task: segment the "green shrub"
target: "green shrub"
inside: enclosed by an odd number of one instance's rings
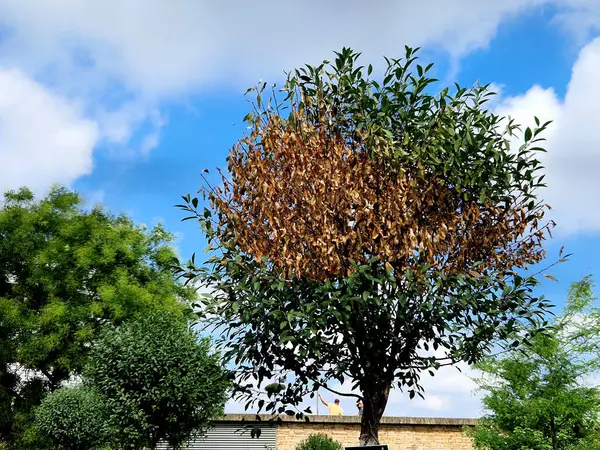
[[[189,329],[187,321],[177,314],[157,311],[137,320],[129,322],[118,328],[108,328],[92,350],[88,369],[85,374],[86,380],[102,394],[109,409],[109,422],[114,425],[113,443],[119,448],[154,448],[162,441],[167,442],[170,448],[178,448],[195,434],[202,433],[209,428],[211,420],[222,414],[230,385],[229,374],[222,366],[218,355],[212,353],[210,340],[200,338],[196,332]]]
[[[70,388],[62,388],[47,395],[37,409],[35,420],[35,429],[40,439],[54,449],[79,450],[97,448],[105,444],[110,434],[106,424],[108,416],[106,407],[101,396],[95,390],[83,386]]]
[[[300,443],[296,448],[296,450],[343,450],[343,447],[341,443],[324,434],[318,433],[320,434],[312,434],[305,440]]]

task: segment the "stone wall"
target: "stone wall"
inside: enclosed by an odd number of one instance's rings
[[[472,450],[472,445],[470,440],[463,431],[465,426],[473,426],[477,422],[472,419],[426,418],[394,417],[383,417],[379,435],[382,444],[388,444],[390,450]],[[294,450],[299,443],[313,433],[324,433],[339,441],[346,446],[357,446],[360,427],[360,418],[356,416],[343,416],[339,417],[325,416],[311,416],[310,422],[299,421],[292,418],[282,418],[282,422],[277,425],[277,450]],[[252,420],[255,416],[247,415],[244,420]],[[239,415],[239,419],[246,415]]]

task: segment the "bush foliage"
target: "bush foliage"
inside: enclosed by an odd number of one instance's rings
[[[319,433],[317,434],[312,434],[306,439],[299,444],[296,448],[296,450],[343,450],[343,447],[341,443],[324,434]]]
[[[35,417],[35,429],[39,437],[39,441],[48,444],[48,449],[85,450],[98,448],[108,441],[110,434],[108,422],[109,414],[103,398],[96,390],[83,386],[61,388],[47,395],[37,409]]]
[[[186,321],[173,313],[157,312],[117,328],[108,329],[92,351],[90,366],[86,372],[86,380],[104,396],[109,413],[109,421],[114,424],[114,440],[120,448],[155,448],[159,441],[167,441],[171,447],[177,448],[193,435],[204,431],[209,425],[210,420],[222,414],[230,383],[228,374],[220,364],[219,356],[212,353],[210,339],[200,339],[196,332],[190,330]]]

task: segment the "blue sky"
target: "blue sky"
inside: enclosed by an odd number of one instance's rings
[[[569,283],[587,274],[600,274],[597,254],[600,249],[600,176],[600,82],[600,3],[595,0],[506,0],[501,4],[472,0],[376,1],[366,7],[364,2],[335,0],[324,4],[315,0],[288,2],[262,0],[251,3],[180,0],[83,1],[69,0],[0,0],[0,190],[27,185],[42,193],[55,181],[81,191],[92,202],[99,202],[115,213],[124,212],[143,224],[162,222],[178,236],[178,250],[184,258],[205,248],[203,238],[192,222],[181,223],[182,213],[173,207],[183,195],[201,187],[200,171],[225,166],[226,153],[242,132],[241,119],[249,109],[242,92],[260,79],[281,82],[284,70],[332,57],[332,51],[348,45],[364,53],[364,61],[381,64],[383,56],[402,57],[404,45],[422,46],[421,60],[435,62],[435,75],[445,83],[493,83],[499,93],[492,108],[528,124],[534,115],[555,121],[548,133],[547,178],[549,186],[543,196],[554,206],[553,216],[558,224],[554,239],[547,244],[550,263],[563,245],[571,260],[551,270],[559,282],[545,281],[540,291],[561,306]],[[390,415],[476,416],[479,412],[479,398],[470,394],[472,387],[467,376],[448,371],[428,382],[429,394],[425,402],[411,402],[396,392],[388,409]]]

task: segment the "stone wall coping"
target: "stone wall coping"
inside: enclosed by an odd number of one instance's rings
[[[478,420],[469,418],[447,418],[425,417],[391,417],[383,416],[380,423],[384,425],[412,425],[435,426],[475,426]],[[360,416],[339,416],[317,415],[311,415],[309,423],[342,424],[360,424]],[[219,419],[214,422],[257,422],[257,414],[226,414]],[[306,424],[306,420],[299,420],[292,416],[282,415],[280,418],[282,422],[289,423]],[[267,422],[274,417],[270,415],[258,415],[261,421]]]

